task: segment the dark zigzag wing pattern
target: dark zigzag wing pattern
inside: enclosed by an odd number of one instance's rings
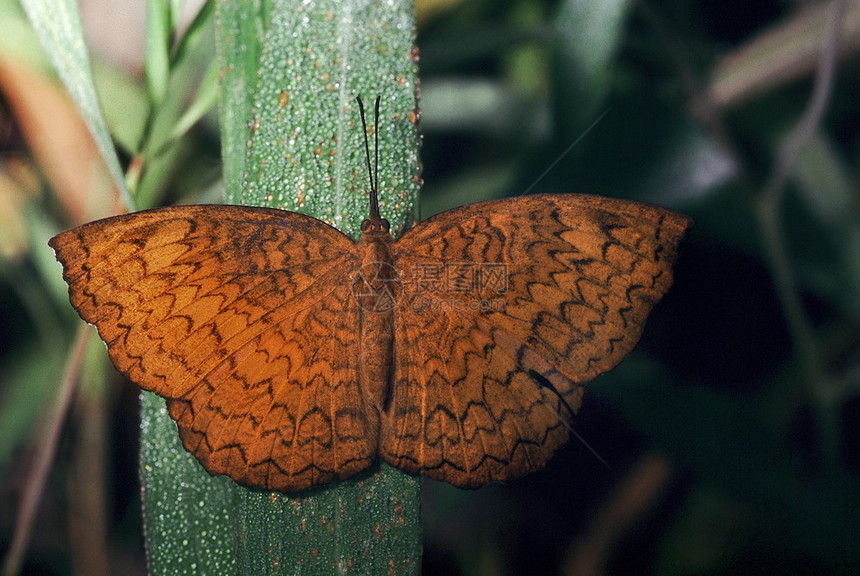
[[[636,344],[649,311],[670,287],[676,248],[688,224],[688,218],[661,208],[629,201],[577,195],[537,195],[470,205],[445,212],[418,225],[397,242],[395,264],[403,276],[403,292],[396,311],[392,398],[383,422],[381,456],[396,466],[465,487],[514,478],[543,466],[568,436],[562,421],[570,417],[559,396],[576,411],[580,403],[582,384],[615,366]],[[542,375],[556,392],[527,376],[530,370]]]
[[[348,290],[353,276],[373,243],[356,243],[314,218],[276,210],[217,206],[192,206],[163,209],[103,220],[68,231],[51,240],[70,288],[71,301],[85,320],[96,325],[117,368],[138,384],[165,397],[184,444],[212,474],[225,474],[244,485],[293,492],[349,476],[371,465],[378,451],[394,466],[466,487],[514,478],[542,466],[566,439],[570,411],[580,407],[583,383],[616,365],[638,340],[647,314],[669,287],[675,250],[689,220],[673,212],[639,203],[586,196],[546,195],[477,204],[453,210],[422,223],[393,246],[393,264],[401,275],[401,294],[394,310],[393,361],[389,381],[359,384],[366,375],[358,359],[381,342],[361,342],[362,326],[372,319]],[[540,385],[529,373],[540,374],[546,381]]]
[[[423,321],[419,324],[411,322],[396,328],[398,351],[409,349],[417,352],[399,356],[391,405],[383,420],[383,434],[380,448],[383,459],[411,473],[419,473],[466,488],[475,488],[492,481],[510,480],[540,467],[569,436],[565,424],[570,415],[557,396],[548,389],[536,385],[526,370],[534,369],[558,382],[561,377],[549,364],[477,316],[442,308],[431,314],[416,314],[407,317]],[[575,411],[581,403],[582,387],[568,387],[564,395],[566,401]]]
[[[177,422],[184,445],[213,473],[227,474],[240,484],[293,492],[348,477],[366,468],[376,459],[379,421],[368,421],[365,403],[376,400],[363,398],[358,379],[357,349],[358,308],[341,278],[348,277],[349,269],[339,268],[336,273],[322,279],[321,287],[336,287],[321,298],[319,293],[304,293],[303,302],[296,302],[297,313],[280,319],[237,349],[191,392],[179,398],[167,400],[170,414]]]
[[[71,301],[83,319],[97,327],[115,366],[137,384],[168,399],[169,412],[176,421],[184,444],[212,474],[227,474],[241,484],[293,492],[356,473],[376,459],[378,422],[368,423],[358,382],[358,310],[344,280],[356,266],[355,244],[346,236],[314,218],[278,210],[228,206],[187,206],[146,211],[87,224],[56,236],[50,242],[63,266]]]

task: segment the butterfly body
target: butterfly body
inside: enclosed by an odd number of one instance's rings
[[[379,429],[383,411],[391,394],[391,369],[393,365],[394,307],[400,292],[400,280],[398,272],[393,266],[393,240],[390,234],[388,222],[378,218],[363,222],[361,239],[355,244],[360,257],[359,267],[351,273],[351,294],[358,304],[360,360],[359,365],[362,392],[364,397],[372,400],[367,417],[371,429]]]
[[[657,207],[630,201],[578,195],[539,195],[479,203],[450,210],[418,224],[395,242],[373,206],[358,241],[309,216],[279,210],[236,206],[184,206],[158,209],[101,220],[59,234],[49,241],[62,265],[74,308],[98,329],[115,366],[135,383],[164,397],[184,445],[211,474],[225,474],[245,486],[294,492],[353,476],[381,458],[400,469],[466,487],[512,479],[543,466],[568,438],[569,419],[580,404],[584,383],[615,366],[637,342],[649,311],[671,285],[676,248],[689,222],[685,216]]]

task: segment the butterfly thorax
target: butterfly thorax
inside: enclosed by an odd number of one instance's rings
[[[368,407],[373,414],[367,415],[375,421],[387,400],[393,353],[394,308],[401,289],[399,273],[393,265],[393,242],[386,223],[363,228],[362,236],[357,245],[362,265],[352,275],[352,293],[359,305],[360,331],[360,364],[361,384],[367,398],[378,399],[379,405]]]

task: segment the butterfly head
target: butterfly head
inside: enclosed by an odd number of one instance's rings
[[[361,230],[362,234],[373,235],[387,235],[390,230],[390,225],[389,221],[376,215],[364,220],[361,225]]]

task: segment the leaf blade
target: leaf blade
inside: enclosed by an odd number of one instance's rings
[[[79,109],[90,131],[126,206],[131,210],[135,205],[126,186],[124,174],[117,156],[99,104],[76,3],[72,0],[22,0],[22,5],[54,67]]]

